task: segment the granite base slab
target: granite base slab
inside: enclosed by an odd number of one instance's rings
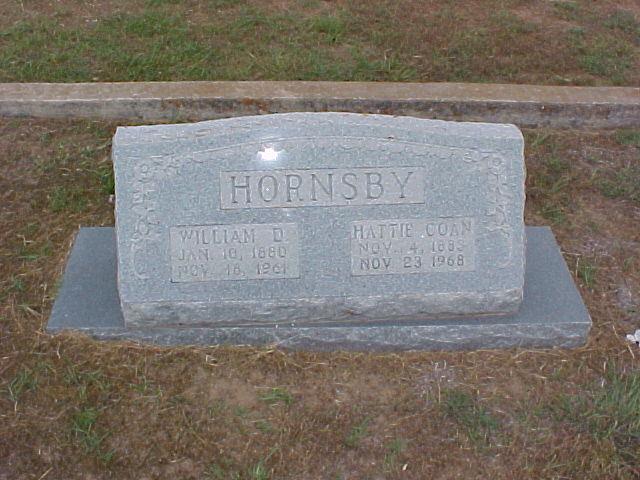
[[[136,328],[125,328],[116,283],[116,242],[114,229],[109,227],[80,228],[65,271],[62,286],[53,308],[47,327],[49,334],[68,330],[80,331],[100,340],[126,340],[163,345],[277,345],[283,348],[313,350],[453,350],[525,347],[576,347],[585,344],[591,324],[591,319],[563,259],[551,230],[547,227],[527,227],[526,272],[523,304],[517,314],[506,316],[490,316],[422,321],[401,321],[343,325],[339,324],[304,326],[281,324],[275,326]]]

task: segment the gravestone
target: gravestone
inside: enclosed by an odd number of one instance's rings
[[[404,117],[339,113],[295,113],[230,119],[194,124],[118,128],[113,144],[116,191],[119,290],[126,323],[133,326],[258,324],[379,321],[407,318],[418,319],[484,314],[516,313],[522,301],[524,277],[524,180],[523,137],[513,125],[453,123]]]
[[[52,333],[73,328],[103,339],[127,339],[164,344],[277,344],[294,349],[453,349],[525,346],[577,346],[585,341],[591,322],[549,228],[525,228],[523,218],[525,176],[522,135],[514,125],[449,122],[403,117],[341,113],[291,113],[210,121],[193,124],[119,127],[113,140],[113,154],[116,188],[116,227],[83,229],[79,231],[47,329]]]

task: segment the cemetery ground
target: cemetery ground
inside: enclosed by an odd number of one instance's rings
[[[287,0],[244,1],[228,0],[113,0],[106,2],[0,0],[0,82],[66,82],[183,80],[338,80],[486,82],[568,85],[640,85],[640,4],[635,0],[602,0],[597,2],[582,0],[492,0],[459,2],[435,0],[359,0],[355,1]]]
[[[51,336],[43,332],[74,235],[79,226],[113,225],[111,147],[115,124],[86,121],[1,120],[0,125],[0,399],[0,478],[195,478],[202,479],[361,478],[543,478],[628,479],[640,477],[640,349],[623,338],[640,326],[640,131],[525,131],[528,178],[525,222],[529,225],[551,225],[594,322],[587,346],[576,349],[401,353],[287,352],[274,347],[193,347],[165,348],[122,342],[97,342],[78,334]]]

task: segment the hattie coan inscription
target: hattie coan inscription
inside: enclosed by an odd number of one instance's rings
[[[212,225],[186,226],[175,226],[170,228],[170,236],[172,283],[201,281],[294,278],[299,277],[298,264],[298,234],[297,225],[292,223],[274,224]]]
[[[366,275],[421,273],[463,271],[474,271],[475,235],[473,218],[441,218],[435,219],[370,220],[351,222],[351,270],[353,276]]]
[[[221,209],[324,206],[399,204],[415,204],[424,203],[425,168],[417,167],[371,167],[367,168],[340,168],[220,172]]]

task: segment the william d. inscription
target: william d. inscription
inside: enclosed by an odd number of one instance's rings
[[[170,227],[172,282],[193,282],[200,281],[292,278],[299,277],[298,262],[298,233],[296,224],[251,224],[247,225],[218,225]]]

